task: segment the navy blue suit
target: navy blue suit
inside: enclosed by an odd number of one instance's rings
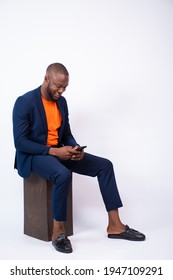
[[[14,141],[16,150],[15,163],[15,167],[18,171],[19,175],[25,178],[29,177],[30,172],[34,172],[47,179],[53,181],[52,206],[53,218],[59,221],[66,221],[66,213],[68,189],[69,183],[71,180],[71,172],[95,177],[97,176],[101,193],[107,210],[108,211],[119,208],[122,204],[117,187],[112,163],[109,160],[86,153],[84,155],[83,159],[79,161],[71,160],[62,160],[55,156],[47,155],[50,147],[46,146],[48,129],[44,108],[42,103],[40,86],[32,91],[26,93],[18,98],[15,103],[13,111],[13,127]],[[71,132],[68,116],[68,107],[65,99],[62,95],[56,102],[62,117],[62,124],[58,132],[59,138],[58,146],[60,147],[64,145],[73,146],[77,145],[77,143]]]

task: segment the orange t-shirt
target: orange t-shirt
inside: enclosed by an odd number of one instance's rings
[[[58,130],[60,127],[62,122],[62,118],[59,110],[56,103],[57,102],[45,100],[42,96],[42,100],[45,111],[47,121],[48,131],[47,142],[47,146],[54,146],[58,144]]]

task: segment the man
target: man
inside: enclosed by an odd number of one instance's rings
[[[66,101],[62,95],[69,83],[69,74],[65,66],[60,63],[54,63],[48,66],[44,80],[41,86],[21,96],[16,100],[13,111],[13,129],[16,152],[15,163],[15,167],[18,171],[19,175],[25,178],[29,176],[31,171],[49,180],[53,181],[52,205],[53,225],[52,243],[56,250],[65,253],[72,253],[72,247],[70,241],[65,234],[64,223],[66,219],[67,198],[68,194],[68,187],[71,180],[71,172],[90,176],[97,177],[101,193],[108,215],[108,224],[107,228],[108,238],[123,239],[138,241],[145,240],[145,235],[137,231],[130,228],[122,223],[119,216],[118,209],[122,204],[117,187],[112,163],[107,159],[99,157],[77,150],[79,146],[76,141],[71,132],[68,116],[68,109]]]

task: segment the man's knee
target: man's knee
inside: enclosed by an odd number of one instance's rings
[[[113,169],[113,164],[109,159],[103,158],[102,161],[102,165],[104,168],[105,169]]]
[[[58,185],[61,184],[67,184],[67,185],[71,182],[72,178],[72,173],[71,171],[67,169],[63,169],[61,173],[59,173],[55,176],[55,180],[54,183]]]

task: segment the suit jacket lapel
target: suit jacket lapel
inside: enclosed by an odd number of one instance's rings
[[[39,87],[36,93],[36,102],[38,109],[40,113],[41,121],[42,119],[42,124],[44,128],[46,136],[47,136],[47,132],[48,130],[46,116],[44,108],[41,97],[41,93],[40,88],[42,87]]]
[[[60,143],[61,141],[62,136],[65,120],[65,114],[62,104],[61,98],[59,99],[58,99],[57,103],[56,101],[59,110],[60,110],[61,115],[62,119],[62,124],[60,128],[59,129],[58,133],[59,135],[58,134]]]

